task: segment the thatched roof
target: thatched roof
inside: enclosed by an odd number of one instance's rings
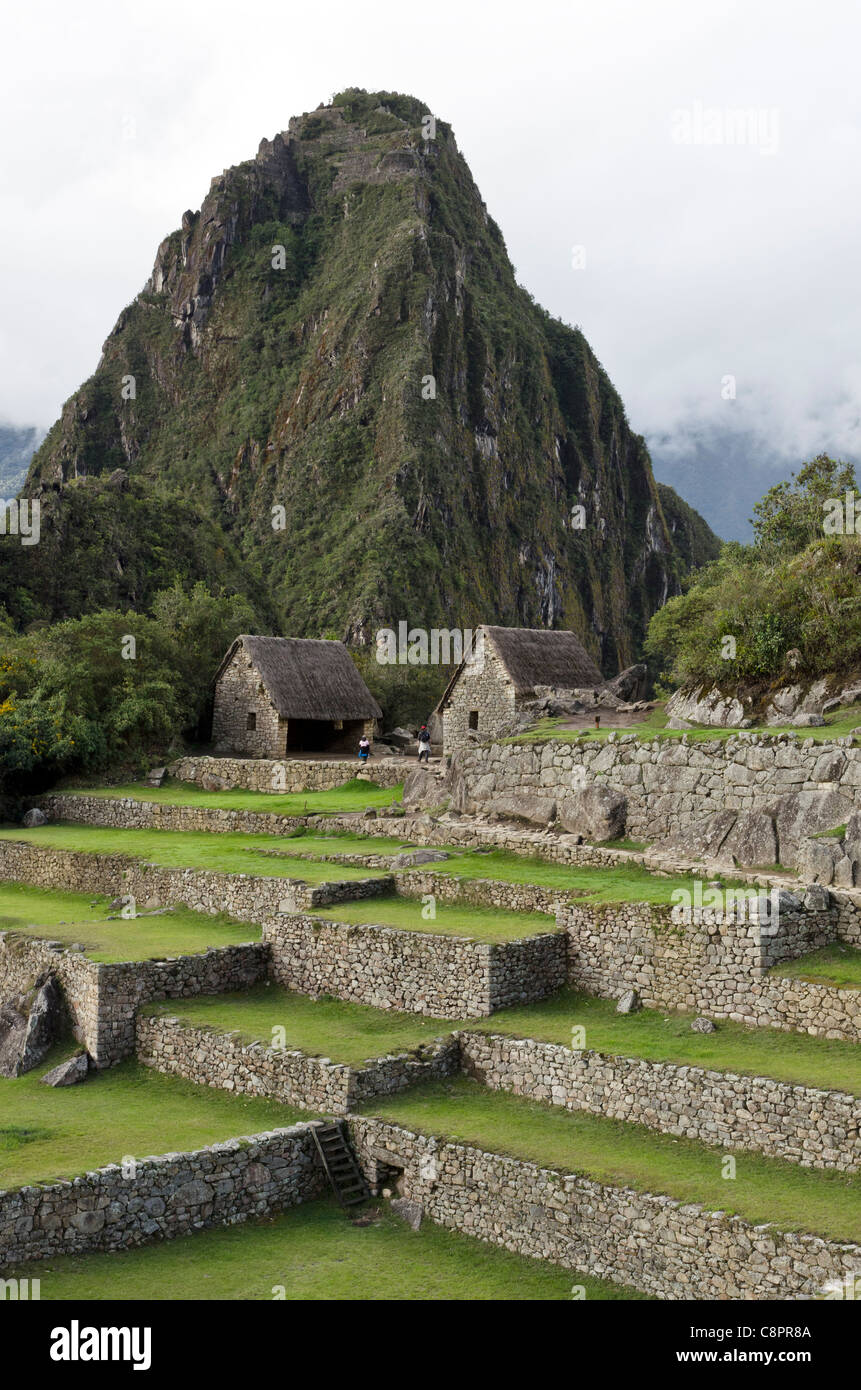
[[[478,630],[498,657],[511,680],[518,696],[527,695],[538,685],[569,689],[601,686],[605,683],[600,671],[574,632],[539,629],[518,629],[484,625]],[[458,667],[437,707],[440,712],[445,706],[462,670],[468,664],[465,660]]]
[[[339,641],[258,636],[243,634],[236,639],[224,657],[215,678],[217,683],[241,644],[259,673],[273,705],[282,718],[331,720],[382,718],[382,711],[362,679],[345,645]]]
[[[517,694],[530,693],[538,684],[566,689],[604,685],[604,677],[576,635],[570,631],[554,631],[543,629],[520,629],[486,626],[483,630],[495,650],[513,683]]]

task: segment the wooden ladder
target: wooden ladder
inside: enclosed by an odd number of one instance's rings
[[[329,1181],[342,1207],[356,1206],[367,1200],[370,1195],[365,1179],[339,1122],[330,1124],[312,1126],[311,1130],[318,1154]]]

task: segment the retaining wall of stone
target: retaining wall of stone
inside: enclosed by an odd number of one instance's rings
[[[851,736],[819,742],[803,737],[741,733],[728,739],[693,743],[665,740],[643,743],[634,735],[609,735],[607,741],[553,742],[514,745],[489,744],[455,754],[457,781],[454,803],[462,810],[487,808],[494,799],[525,794],[562,799],[583,785],[597,781],[627,797],[627,835],[651,841],[667,836],[690,834],[691,826],[719,812],[745,813],[772,810],[778,801],[775,830],[777,847],[795,845],[804,835],[842,825],[861,804],[861,748]]]
[[[110,828],[131,829],[154,829],[178,831],[229,832],[285,834],[307,824],[307,816],[211,807],[179,805],[137,799],[90,795],[74,795],[55,793],[30,799],[27,804],[41,808],[49,819]]]
[[[788,1084],[764,1077],[743,1075],[601,1053],[506,1036],[463,1031],[458,1034],[463,1070],[486,1086],[565,1107],[643,1125],[659,1131],[727,1149],[751,1150],[809,1167],[853,1173],[861,1172],[861,1099],[857,1095]]]
[[[460,1069],[458,1042],[449,1035],[410,1054],[387,1055],[369,1060],[360,1065],[344,1065],[298,1051],[267,1047],[259,1043],[244,1044],[234,1035],[191,1025],[173,1017],[140,1015],[137,1024],[137,1053],[139,1060],[161,1072],[180,1076],[195,1083],[249,1095],[266,1097],[318,1113],[343,1114],[372,1097],[394,1094],[422,1081],[452,1075]]]
[[[49,972],[58,978],[74,1036],[83,1045],[97,1067],[109,1067],[135,1051],[135,1016],[140,1006],[153,1000],[237,991],[248,988],[268,975],[269,949],[261,943],[212,948],[203,953],[167,959],[117,963],[93,962],[81,953],[11,933],[0,934],[0,999],[27,989],[38,975]]]
[[[133,1177],[124,1176],[124,1169],[117,1163],[67,1181],[0,1192],[0,1263],[5,1269],[22,1262],[93,1251],[116,1251],[158,1240],[187,1234],[202,1227],[221,1226],[271,1214],[320,1195],[326,1179],[316,1161],[310,1123],[229,1141],[187,1153],[140,1159],[136,1164]]]
[[[780,911],[778,932],[773,934],[756,923],[704,908],[700,920],[685,924],[675,923],[670,906],[633,903],[582,905],[575,902],[561,907],[556,918],[569,935],[568,976],[571,985],[597,996],[615,998],[634,987],[647,1007],[689,1011],[745,1023],[854,1041],[861,1037],[861,993],[768,974],[774,963],[796,958],[835,939],[838,913],[833,906],[825,911]]]
[[[272,949],[272,977],[283,986],[315,997],[325,994],[382,1009],[397,1009],[434,1017],[484,1017],[500,1007],[537,1000],[561,988],[565,979],[567,945],[564,932],[554,932],[498,944],[483,943],[461,937],[369,925],[352,925],[299,914],[282,914],[264,923],[264,939]]]
[[[153,897],[163,904],[186,906],[200,912],[226,913],[239,920],[258,923],[268,915],[281,910],[301,910],[376,896],[383,891],[391,891],[391,879],[381,875],[368,879],[338,880],[314,885],[301,880],[219,872],[192,868],[172,868],[121,855],[105,855],[84,851],[69,851],[25,841],[0,840],[0,879],[83,892],[133,897],[140,904]]]
[[[220,779],[225,787],[279,794],[306,791],[320,791],[341,786],[355,778],[386,787],[396,787],[415,765],[415,759],[375,755],[363,769],[357,759],[281,759],[209,757],[183,757],[168,766],[169,775],[177,781],[200,784],[209,779]]]
[[[830,1283],[861,1276],[861,1246],[803,1234],[787,1233],[661,1196],[603,1184],[431,1136],[417,1134],[373,1118],[352,1116],[348,1122],[366,1176],[373,1187],[388,1180],[390,1168],[403,1170],[403,1195],[419,1203],[429,1220],[524,1255],[548,1260],[565,1268],[630,1286],[665,1300],[778,1300],[816,1297]]]

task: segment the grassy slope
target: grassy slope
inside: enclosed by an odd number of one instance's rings
[[[571,1046],[573,1026],[585,1028],[585,1047],[606,1053],[754,1075],[763,1075],[794,1084],[848,1091],[861,1096],[861,1049],[856,1044],[761,1028],[751,1028],[721,1020],[713,1034],[692,1033],[690,1014],[667,1014],[647,1008],[630,1015],[617,1015],[615,1002],[567,990],[539,1003],[503,1010],[477,1025],[474,1020],[465,1026],[485,1032],[503,1033]]]
[[[121,786],[58,788],[59,794],[125,799],[169,805],[261,812],[291,816],[318,813],[334,814],[364,810],[369,807],[383,807],[400,802],[403,787],[381,788],[375,782],[352,779],[342,786],[323,791],[306,791],[291,793],[264,792],[233,789],[209,792],[194,784],[170,780],[160,788],[153,788],[144,783],[133,783]]]
[[[689,730],[667,729],[665,705],[661,702],[638,725],[614,730],[612,712],[602,712],[602,727],[598,730],[563,729],[558,726],[566,721],[561,718],[550,718],[539,721],[533,730],[504,741],[518,743],[553,741],[566,742],[582,741],[603,742],[615,731],[619,738],[633,733],[640,742],[656,740],[680,740],[685,736],[688,742],[724,741],[742,732],[771,735],[791,734],[800,739],[811,738],[817,741],[826,741],[848,735],[861,724],[861,703],[827,716],[825,725],[820,727],[798,728],[789,725],[781,726],[758,725],[748,730],[702,726],[696,726]]]
[[[25,884],[1,882],[0,887],[0,930],[16,931],[26,936],[58,940],[68,944],[82,944],[89,959],[100,962],[132,961],[202,953],[210,946],[225,946],[260,940],[259,926],[234,921],[225,914],[211,916],[179,906],[163,916],[142,916],[132,919],[123,919],[115,912],[107,919],[108,898],[33,888]]]
[[[572,895],[587,896],[591,902],[638,901],[670,904],[673,891],[679,888],[691,889],[691,878],[682,875],[665,877],[652,874],[634,862],[602,867],[574,867],[523,856],[508,851],[494,850],[489,852],[470,852],[456,853],[447,861],[426,866],[430,871],[456,875],[471,879],[485,878],[571,891]],[[726,886],[742,886],[734,881],[726,879]]]
[[[834,943],[826,947],[791,961],[785,962],[774,968],[772,973],[837,987],[861,989],[861,950],[839,943]]]
[[[298,1049],[310,1055],[327,1056],[335,1062],[356,1065],[375,1057],[412,1050],[452,1031],[455,1022],[354,1004],[326,997],[316,1000],[266,983],[243,992],[168,1001],[146,1007],[146,1013],[167,1013],[197,1027],[209,1027],[221,1031],[237,1031],[244,1042],[260,1041],[271,1047],[274,1028],[284,1028],[286,1049]]]
[[[769,1221],[784,1229],[804,1230],[834,1239],[861,1241],[861,1178],[814,1171],[752,1154],[736,1154],[736,1180],[721,1178],[722,1151],[689,1140],[675,1139],[637,1125],[555,1108],[498,1092],[490,1092],[467,1078],[458,1078],[369,1103],[365,1110],[410,1128],[530,1160],[553,1169],[573,1172],[605,1183],[668,1195],[681,1201],[701,1203],[707,1208],[736,1214],[755,1224]]]
[[[38,1068],[15,1080],[0,1079],[0,1185],[7,1187],[66,1178],[122,1160],[127,1154],[137,1158],[191,1149],[288,1125],[311,1116],[279,1103],[234,1095],[158,1074],[130,1060],[106,1071],[92,1072],[84,1083],[70,1088],[48,1088],[39,1078],[75,1049],[61,1046]]]
[[[483,1021],[426,1018],[392,1010],[383,1011],[330,998],[315,1000],[265,983],[245,992],[168,1001],[148,1006],[147,1012],[165,1012],[197,1025],[238,1032],[242,1039],[271,1045],[274,1027],[285,1028],[285,1046],[353,1065],[392,1052],[410,1051],[456,1028],[526,1037],[570,1047],[574,1025],[585,1027],[585,1047],[606,1053],[754,1075],[764,1075],[793,1084],[848,1091],[861,1096],[861,1051],[854,1044],[721,1022],[714,1034],[691,1033],[691,1015],[667,1015],[644,1009],[633,1015],[617,1015],[614,1001],[593,998],[567,990],[540,1003],[504,1010]]]
[[[354,880],[378,876],[380,871],[339,864],[335,873],[329,864],[282,857],[283,837],[229,832],[222,834],[188,831],[117,830],[99,827],[59,824],[43,826],[32,830],[21,828],[0,830],[0,838],[27,841],[34,844],[68,850],[133,856],[168,867],[195,867],[223,872],[244,873],[258,876],[292,878],[317,883],[333,880]],[[278,850],[278,854],[260,852]]]
[[[315,910],[313,915],[341,922],[390,926],[403,930],[461,936],[493,944],[556,930],[554,916],[536,912],[520,912],[456,904],[436,903],[434,918],[426,920],[423,916],[423,900],[419,898],[381,898]]]
[[[272,1300],[281,1287],[286,1301],[570,1301],[573,1282],[585,1288],[586,1301],[645,1299],[644,1294],[505,1251],[427,1222],[414,1233],[385,1206],[365,1209],[363,1216],[378,1209],[380,1218],[366,1225],[355,1225],[333,1201],[313,1202],[284,1212],[273,1219],[207,1231],[119,1253],[56,1257],[11,1271],[17,1277],[41,1279],[41,1300]]]

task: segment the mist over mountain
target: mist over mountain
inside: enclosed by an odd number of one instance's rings
[[[33,455],[45,436],[45,430],[34,426],[24,427],[0,423],[0,497],[7,499],[15,495],[24,483]]]

